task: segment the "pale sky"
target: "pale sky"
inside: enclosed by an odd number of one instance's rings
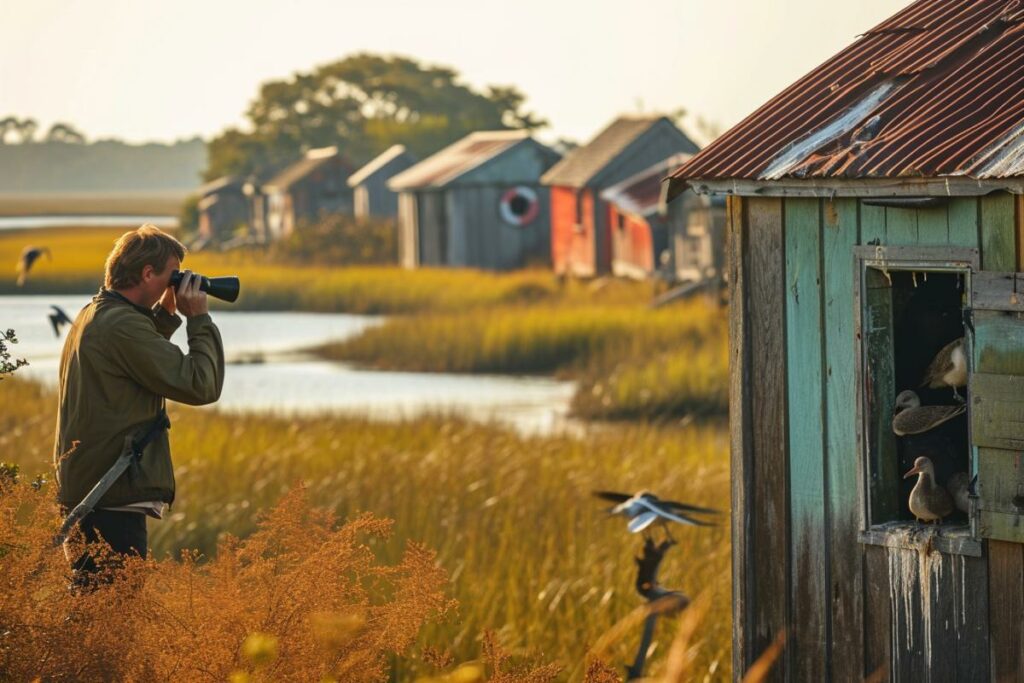
[[[211,135],[244,121],[243,113],[263,80],[283,78],[359,51],[404,55],[456,69],[468,85],[513,84],[527,95],[527,107],[552,122],[542,138],[567,137],[585,141],[619,112],[688,110],[728,127],[868,29],[908,4],[908,0],[859,0],[850,3],[824,0],[520,0],[504,3],[482,0],[253,0],[34,0],[7,4],[0,27],[0,115],[34,116],[44,129],[55,121],[70,122],[92,139],[112,136],[135,142]]]

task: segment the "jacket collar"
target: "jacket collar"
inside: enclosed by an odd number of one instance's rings
[[[136,310],[148,317],[152,317],[153,311],[144,307],[139,306],[117,291],[101,287],[96,297],[97,300],[104,300],[121,302],[129,305]]]

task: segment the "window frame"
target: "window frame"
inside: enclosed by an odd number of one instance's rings
[[[867,270],[957,273],[964,276],[965,308],[972,305],[971,277],[980,270],[980,254],[977,248],[958,247],[885,246],[881,244],[856,246],[853,251],[854,285],[854,330],[856,406],[856,438],[860,522],[859,541],[863,544],[900,548],[917,548],[925,540],[941,552],[981,557],[982,551],[981,539],[978,534],[978,509],[972,510],[968,535],[961,530],[952,535],[944,535],[941,527],[922,527],[918,523],[899,520],[876,522],[872,521],[873,503],[871,495],[872,463],[871,405],[868,399],[866,383],[869,370],[868,335],[864,327],[867,302]],[[972,371],[973,333],[969,328],[964,331],[968,349],[969,375]],[[971,477],[977,473],[977,451],[971,446],[969,454]],[[970,429],[970,406],[968,406],[968,429]]]

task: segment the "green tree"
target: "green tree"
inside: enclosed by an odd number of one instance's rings
[[[84,135],[69,124],[57,122],[52,125],[46,134],[45,142],[58,142],[72,144],[84,144],[86,141]]]
[[[251,130],[228,129],[208,144],[207,180],[230,174],[246,174],[260,168],[293,160],[306,149],[337,144],[354,163],[363,163],[396,142],[403,144],[422,157],[475,130],[515,128],[533,129],[546,125],[546,121],[523,109],[525,96],[512,86],[491,86],[479,92],[459,82],[457,72],[450,68],[424,65],[408,57],[387,57],[363,53],[321,66],[308,73],[296,73],[290,79],[265,82],[246,114]]]

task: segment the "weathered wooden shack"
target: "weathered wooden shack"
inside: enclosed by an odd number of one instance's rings
[[[484,131],[472,133],[392,178],[388,186],[399,194],[399,243],[400,261],[405,267],[434,266],[453,266],[503,270],[518,268],[536,262],[546,262],[549,248],[549,194],[539,181],[540,176],[559,159],[559,154],[530,137],[527,131]]]
[[[353,191],[354,211],[356,218],[381,218],[394,217],[397,213],[398,195],[386,185],[389,179],[407,169],[416,163],[416,158],[402,145],[393,145],[350,176],[347,182]]]
[[[1024,295],[1024,88],[1024,12],[1014,0],[917,0],[781,93],[682,166],[668,181],[669,197],[686,189],[728,196],[733,514],[734,674],[738,679],[781,633],[789,636],[771,681],[1024,681]],[[913,438],[895,436],[892,425],[896,394],[914,388],[924,403],[957,405],[950,388],[921,388],[923,372],[942,345],[963,336],[969,373],[965,415]],[[908,471],[919,454],[932,458],[940,487],[943,471],[960,470],[978,478],[961,503],[966,507],[925,528],[908,510]]]
[[[655,275],[672,282],[701,282],[721,278],[724,261],[725,219],[724,200],[686,191],[683,196],[670,203],[663,201],[662,182],[666,175],[690,158],[689,153],[672,156],[600,193],[608,208],[608,220],[611,227],[612,273],[617,276],[643,279]]]
[[[230,239],[239,228],[246,228],[250,219],[248,203],[242,189],[244,179],[234,176],[224,176],[203,185],[199,190],[198,213],[199,211],[198,230],[201,239],[205,242],[220,242]]]
[[[266,199],[266,231],[268,239],[276,239],[291,234],[300,221],[313,220],[325,213],[342,213],[351,215],[353,211],[352,189],[346,183],[354,168],[335,146],[308,150],[302,159],[288,166],[263,184],[261,190]]]
[[[695,153],[698,146],[664,116],[643,115],[619,117],[586,144],[573,150],[541,177],[541,182],[551,188],[551,259],[556,272],[581,276],[593,276],[611,271],[612,247],[612,227],[606,202],[601,197],[601,191],[613,186],[676,153]]]

